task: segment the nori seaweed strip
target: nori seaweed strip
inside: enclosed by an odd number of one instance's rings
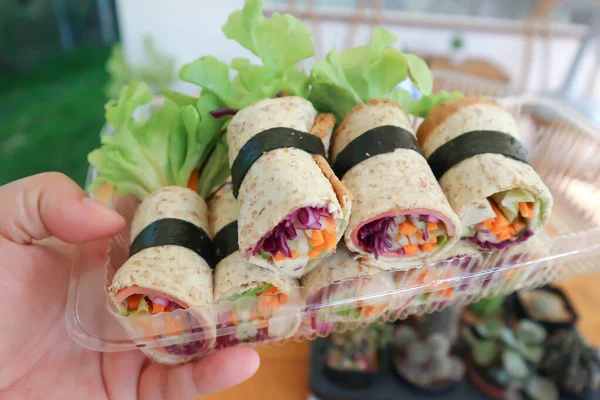
[[[144,228],[133,241],[130,247],[130,257],[139,252],[145,249],[159,246],[172,245],[184,247],[195,252],[207,262],[211,268],[215,268],[214,259],[214,246],[207,233],[201,228],[187,221],[174,218],[165,218],[153,222]]]
[[[326,158],[325,148],[322,141],[318,136],[285,127],[275,127],[259,133],[253,137],[247,142],[242,147],[232,165],[231,172],[233,187],[233,195],[237,198],[241,184],[251,166],[265,153],[276,149],[294,147],[305,151],[312,154],[319,154]]]
[[[371,157],[381,154],[390,153],[399,148],[403,148],[415,151],[423,155],[415,137],[407,130],[397,126],[387,125],[383,125],[372,129],[362,134],[353,140],[339,153],[333,166],[333,170],[340,180],[353,167]]]
[[[439,181],[447,171],[464,160],[480,154],[500,154],[524,163],[531,165],[528,156],[527,150],[520,141],[511,135],[504,132],[480,130],[465,133],[453,139],[441,146],[432,153],[428,159],[431,169]]]
[[[239,249],[238,244],[238,225],[237,220],[231,222],[225,226],[215,234],[213,241],[215,248],[215,265],[218,265],[219,262]]]

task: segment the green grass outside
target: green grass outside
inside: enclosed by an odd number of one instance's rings
[[[84,185],[87,169],[86,155],[99,144],[99,134],[104,122],[104,104],[106,100],[103,89],[109,77],[103,67],[109,52],[108,47],[82,50],[50,60],[25,75],[6,77],[0,83],[0,158],[1,162],[0,175],[0,185],[27,176],[46,171],[59,171],[68,175],[80,185]]]

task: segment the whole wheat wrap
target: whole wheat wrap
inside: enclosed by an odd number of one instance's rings
[[[109,290],[111,298],[120,310],[127,306],[123,303],[132,295],[141,295],[165,299],[181,308],[199,307],[190,311],[188,315],[181,315],[178,319],[195,318],[195,322],[190,320],[188,328],[200,328],[205,331],[207,339],[192,344],[176,345],[148,351],[155,359],[159,358],[165,362],[174,364],[187,361],[194,357],[194,352],[201,356],[203,351],[212,348],[215,339],[215,327],[214,316],[204,306],[213,302],[212,271],[208,263],[195,252],[187,248],[175,245],[165,245],[146,248],[133,255],[115,273]],[[136,212],[132,223],[130,240],[132,243],[142,230],[153,222],[169,218],[186,221],[206,231],[208,227],[208,214],[206,205],[200,196],[186,188],[172,186],[162,188],[149,196],[143,201]],[[160,326],[160,319],[169,319],[171,313],[164,312],[154,317]]]
[[[344,232],[350,213],[351,195],[334,175],[325,159],[320,156],[314,156],[303,150],[291,147],[277,149],[264,153],[248,170],[241,184],[237,198],[239,215],[238,219],[239,247],[241,254],[251,263],[298,278],[315,267],[317,259],[336,250],[335,245]],[[324,139],[329,135],[334,123],[333,116],[318,117],[315,109],[309,101],[298,97],[284,97],[263,100],[241,110],[233,117],[227,131],[230,167],[234,162],[243,145],[259,133],[275,127],[291,128],[303,132],[310,132]],[[331,217],[336,226],[328,226],[334,240],[328,241],[331,245],[312,251],[296,221],[300,213],[309,213],[311,226],[319,226],[325,231],[324,217]],[[287,255],[276,257],[278,253],[284,254],[278,241],[277,249],[270,251],[263,250],[279,232],[283,232],[283,227],[293,225],[298,236],[290,234],[283,242],[296,253],[296,257]],[[320,225],[313,223],[315,218],[321,221]]]
[[[311,317],[311,329],[319,331],[331,331],[337,322],[374,321],[383,315],[388,309],[391,301],[390,296],[383,294],[393,289],[393,281],[390,274],[375,267],[364,265],[341,243],[335,254],[321,261],[317,267],[302,278],[302,285],[307,307],[340,301],[350,301],[335,305],[315,308]],[[362,298],[360,297],[382,294],[373,298]]]
[[[298,298],[298,281],[277,272],[251,264],[245,260],[237,250],[219,261],[216,267],[214,277],[214,297],[216,302],[227,301],[234,301],[242,297],[256,298],[262,296],[261,289],[267,287],[274,291],[269,302],[271,310],[274,314],[282,315],[287,311],[289,318],[267,319],[265,326],[260,325],[258,319],[246,321],[245,312],[239,303],[218,320],[221,327],[234,325],[233,321],[244,321],[236,323],[236,332],[217,338],[217,348],[228,347],[242,342],[284,339],[291,337],[297,331],[300,324],[300,316],[290,309],[286,309],[285,302],[279,302],[283,297],[277,294],[282,293],[287,301],[288,297]],[[224,227],[237,220],[237,206],[236,201],[231,190],[226,190],[210,202],[210,234],[213,239]],[[248,308],[257,307],[257,304],[250,302]],[[231,240],[236,240],[235,236]]]
[[[457,163],[444,173],[439,181],[451,205],[461,219],[463,226],[462,236],[468,238],[481,247],[487,249],[500,249],[526,240],[541,228],[550,217],[553,201],[551,193],[531,165],[520,160],[500,154],[485,153],[472,156]],[[425,155],[431,163],[432,155],[444,154],[437,150],[449,142],[458,143],[476,133],[487,142],[501,138],[510,138],[516,145],[520,145],[518,126],[513,116],[503,107],[492,99],[480,97],[466,97],[444,103],[434,107],[419,128],[417,136]],[[469,144],[465,144],[456,151],[469,150]]]
[[[392,152],[374,155],[360,162],[347,171],[341,179],[353,196],[353,209],[344,239],[349,249],[360,254],[362,263],[384,269],[407,269],[421,264],[428,257],[436,257],[447,251],[458,241],[461,228],[460,221],[448,203],[440,187],[424,157],[416,150],[405,148],[397,148]],[[373,100],[368,103],[355,106],[336,131],[332,139],[331,158],[334,166],[338,155],[357,138],[373,129],[388,126],[402,128],[410,133],[410,140],[415,141],[410,121],[406,112],[395,102],[388,100]],[[400,224],[411,217],[425,228],[425,218],[436,221],[440,228],[440,237],[446,235],[446,244],[435,241],[431,246],[425,244],[430,239],[419,230],[411,238],[407,237],[400,240]],[[363,237],[363,232],[384,219],[391,220],[390,226],[385,226],[376,234],[389,234],[390,242],[382,252],[369,247]],[[409,220],[406,224],[413,225]],[[413,237],[420,234],[421,238]]]

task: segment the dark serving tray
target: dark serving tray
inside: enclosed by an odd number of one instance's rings
[[[350,390],[339,386],[329,380],[323,373],[325,364],[324,358],[327,339],[316,339],[311,346],[311,353],[309,377],[310,391],[321,400],[399,400],[421,400],[425,398],[437,398],[447,400],[488,400],[487,396],[480,392],[468,382],[466,378],[456,386],[455,390],[444,393],[438,396],[418,390],[402,383],[395,375],[394,369],[389,356],[387,365],[383,365],[376,381],[366,390]]]

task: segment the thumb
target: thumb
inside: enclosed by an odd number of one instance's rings
[[[77,244],[110,236],[122,230],[125,224],[124,219],[114,211],[90,199],[80,187],[63,174],[52,172],[33,176],[16,181],[0,187],[0,236],[19,244],[29,244],[34,240],[39,240],[54,236],[68,243]]]

